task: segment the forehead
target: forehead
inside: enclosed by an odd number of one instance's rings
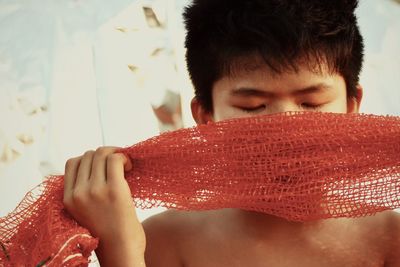
[[[326,71],[318,71],[310,70],[307,66],[301,65],[296,66],[296,70],[283,70],[278,72],[273,70],[267,65],[263,64],[264,65],[254,65],[250,67],[252,68],[247,67],[243,68],[238,68],[231,72],[226,74],[223,78],[233,81],[238,80],[250,80],[256,82],[264,81],[267,82],[288,82],[292,80],[303,83],[309,80],[324,79],[328,79],[337,74]]]
[[[327,68],[321,68],[317,71],[314,69],[310,69],[308,65],[304,64],[300,64],[296,66],[296,69],[289,69],[277,72],[267,65],[259,61],[247,61],[242,65],[238,66],[220,79],[214,84],[214,90],[225,90],[252,89],[266,91],[274,95],[287,94],[294,94],[298,91],[306,89],[304,88],[317,87],[334,88],[345,89],[344,79],[339,75],[335,73],[331,73]]]
[[[309,56],[305,56],[293,59],[289,62],[276,60],[272,61],[264,58],[256,53],[251,53],[244,56],[239,56],[224,62],[222,69],[222,73],[221,77],[233,77],[250,75],[255,72],[262,72],[271,78],[277,78],[277,77],[290,74],[299,75],[305,74],[305,72],[311,73],[317,76],[328,76],[334,74],[335,72],[330,66],[326,60],[322,58],[317,58]]]

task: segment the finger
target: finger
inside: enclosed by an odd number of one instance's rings
[[[88,182],[91,174],[92,163],[94,154],[94,151],[91,150],[86,152],[85,153],[82,158],[80,163],[74,188],[76,188],[82,186]]]
[[[123,150],[125,149],[120,148],[114,153],[119,154],[121,154],[125,157],[124,162],[124,171],[127,172],[132,170],[133,166],[132,160],[131,159],[128,154],[123,153]]]
[[[78,170],[82,157],[75,157],[77,158],[72,158],[67,161],[65,166],[64,181],[64,198],[67,198],[72,195],[72,193],[77,175]]]
[[[92,168],[91,172],[90,183],[94,185],[98,185],[106,182],[106,173],[107,167],[106,162],[109,155],[114,153],[118,148],[116,147],[101,147],[96,150],[96,151],[93,158]]]
[[[122,154],[124,158],[124,171],[127,172],[132,170],[133,166],[131,159],[126,155],[124,154]]]
[[[132,168],[132,164],[130,161],[124,154],[120,153],[115,153],[113,154],[108,156],[107,159],[107,183],[113,183],[125,178],[124,173],[124,167],[126,164],[127,168]]]

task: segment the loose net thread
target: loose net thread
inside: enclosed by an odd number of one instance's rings
[[[169,132],[120,150],[132,159],[134,167],[132,171],[125,173],[136,207],[145,209],[159,206],[184,210],[204,210],[226,208],[236,208],[267,213],[290,220],[302,222],[328,218],[369,216],[384,210],[400,208],[400,117],[359,114],[343,114],[310,112],[296,113],[292,112],[272,115],[235,119]],[[61,266],[87,266],[89,254],[97,247],[97,239],[90,236],[89,231],[78,225],[66,212],[62,205],[63,189],[63,176],[52,176],[30,192],[13,212],[0,219],[0,266]]]

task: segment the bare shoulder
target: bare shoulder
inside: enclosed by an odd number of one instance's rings
[[[170,267],[183,266],[182,259],[182,244],[187,243],[188,239],[194,237],[196,232],[204,225],[203,223],[207,217],[201,212],[193,212],[183,211],[169,210],[146,219],[142,224],[146,235],[146,250],[145,255],[147,267],[158,266],[156,267],[166,266]]]
[[[208,220],[208,211],[201,212],[172,210],[168,210],[161,213],[153,216],[147,219],[142,223],[147,235],[148,234],[151,235],[157,233],[157,237],[180,238],[185,235],[190,234],[190,232],[201,227],[206,220]]]
[[[393,211],[385,211],[383,212],[377,213],[376,215],[367,217],[363,220],[363,224],[366,230],[371,231],[370,234],[375,232],[380,233],[381,231],[376,232],[376,228],[377,229],[379,228],[386,234],[384,235],[394,237],[396,236],[400,238],[400,213]],[[380,234],[379,237],[381,237]]]
[[[388,237],[392,238],[396,235],[400,237],[400,213],[393,211],[383,211],[385,212],[380,212],[372,216],[369,216],[357,219],[358,221],[357,227],[360,227],[361,231],[372,238],[371,242],[378,242],[378,238],[379,239],[385,242],[388,241]]]
[[[398,212],[392,211],[388,211],[386,212],[385,213],[385,219],[387,223],[389,228],[398,231],[397,233],[400,234],[400,213]]]
[[[383,254],[385,258],[385,267],[400,267],[400,213],[393,211],[385,211],[376,214],[376,215],[364,218],[362,226],[365,232],[371,239],[369,244],[374,244],[381,248]]]
[[[153,216],[147,219],[142,223],[146,237],[146,242],[145,259],[147,267],[158,266],[156,267],[167,266],[173,267],[177,266],[181,266],[179,255],[177,248],[177,242],[179,238],[177,234],[180,232],[180,227],[182,224],[182,216],[176,211],[169,210]]]

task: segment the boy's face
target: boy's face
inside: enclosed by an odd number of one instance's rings
[[[212,90],[213,110],[212,114],[208,113],[202,109],[199,103],[195,100],[192,101],[192,113],[197,123],[204,123],[208,121],[220,121],[225,119],[290,111],[318,111],[323,112],[346,113],[358,112],[360,103],[362,98],[362,87],[357,87],[357,98],[347,98],[345,81],[342,76],[327,71],[320,73],[310,71],[307,67],[299,67],[297,72],[292,72],[277,74],[271,74],[267,66],[262,66],[255,69],[246,71],[244,70],[235,71],[234,75],[226,76],[215,82]]]

